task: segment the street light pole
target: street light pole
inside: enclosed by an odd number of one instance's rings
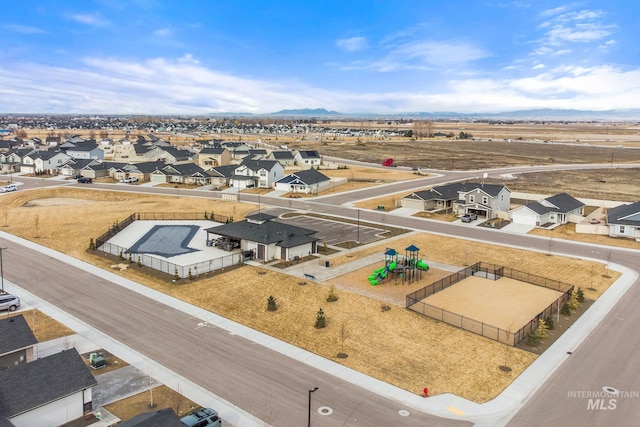
[[[8,248],[0,248],[0,293],[4,293],[4,281],[3,272],[2,255],[2,251]]]
[[[314,387],[310,389],[309,388],[308,397],[308,421],[307,426],[310,427],[311,425],[311,394],[319,389],[317,388],[319,387]]]
[[[357,213],[357,236],[356,243],[359,244],[360,228],[360,211],[358,208]]]

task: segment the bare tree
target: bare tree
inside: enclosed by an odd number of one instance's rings
[[[418,120],[413,122],[413,136],[417,138],[427,138],[431,136],[433,126],[433,122],[429,121],[422,120]]]
[[[341,358],[345,358],[348,356],[345,352],[345,343],[346,339],[348,339],[350,335],[348,327],[347,322],[346,320],[343,320],[339,331],[339,337],[341,344],[341,350],[337,357]]]

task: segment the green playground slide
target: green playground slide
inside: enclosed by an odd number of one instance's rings
[[[424,262],[422,260],[418,260],[417,262],[417,266],[418,268],[426,271],[429,270],[429,266]]]
[[[376,285],[387,277],[388,273],[395,270],[397,266],[395,261],[389,264],[388,266],[374,270],[373,274],[368,277],[368,279],[371,285]]]

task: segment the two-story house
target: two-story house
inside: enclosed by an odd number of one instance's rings
[[[255,187],[260,188],[272,188],[274,183],[284,176],[284,168],[279,162],[272,160],[245,160],[234,170],[234,175],[230,181],[230,185],[238,189]]]
[[[214,167],[223,166],[231,164],[231,154],[229,150],[223,147],[219,146],[220,147],[205,147],[201,149],[197,156],[197,161],[198,165],[205,169],[208,169]]]

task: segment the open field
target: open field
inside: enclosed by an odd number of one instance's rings
[[[337,301],[328,303],[326,299],[329,289],[326,284],[301,282],[299,278],[261,268],[247,266],[211,277],[206,275],[179,285],[146,275],[133,265],[125,271],[113,271],[118,274],[206,309],[364,373],[418,394],[426,384],[434,394],[449,392],[480,402],[490,399],[499,393],[535,359],[536,355],[517,349],[509,350],[510,373],[500,371],[499,366],[504,364],[504,346],[496,342],[423,317],[394,304],[386,312],[380,308],[390,297],[368,295],[336,286]],[[111,258],[97,252],[86,253],[89,237],[99,235],[115,221],[134,211],[180,211],[187,203],[190,208],[243,217],[254,206],[205,200],[72,189],[46,189],[5,195],[4,216],[10,220],[5,222],[4,230],[64,252],[108,270],[113,263]],[[483,261],[512,266],[580,286],[591,281],[592,287],[584,291],[587,298],[599,296],[618,275],[597,263],[507,248],[423,233],[413,233],[331,258],[333,265],[373,253],[380,253],[382,264],[385,247],[394,247],[399,251],[413,243],[421,249],[421,256],[428,264],[431,260],[452,265],[462,265],[477,261],[480,253]],[[314,328],[316,312],[321,306],[327,315],[327,327],[320,330]],[[418,289],[418,284],[402,285],[384,284],[375,291],[404,288],[409,292]],[[266,300],[272,294],[279,304],[276,312],[266,311]],[[73,219],[68,214],[68,208],[59,199],[71,199],[88,202],[73,204]],[[58,199],[45,207],[37,200]],[[344,324],[348,336],[342,341],[340,332]],[[338,353],[348,353],[348,359],[337,358]],[[87,218],[79,223],[78,217]]]

